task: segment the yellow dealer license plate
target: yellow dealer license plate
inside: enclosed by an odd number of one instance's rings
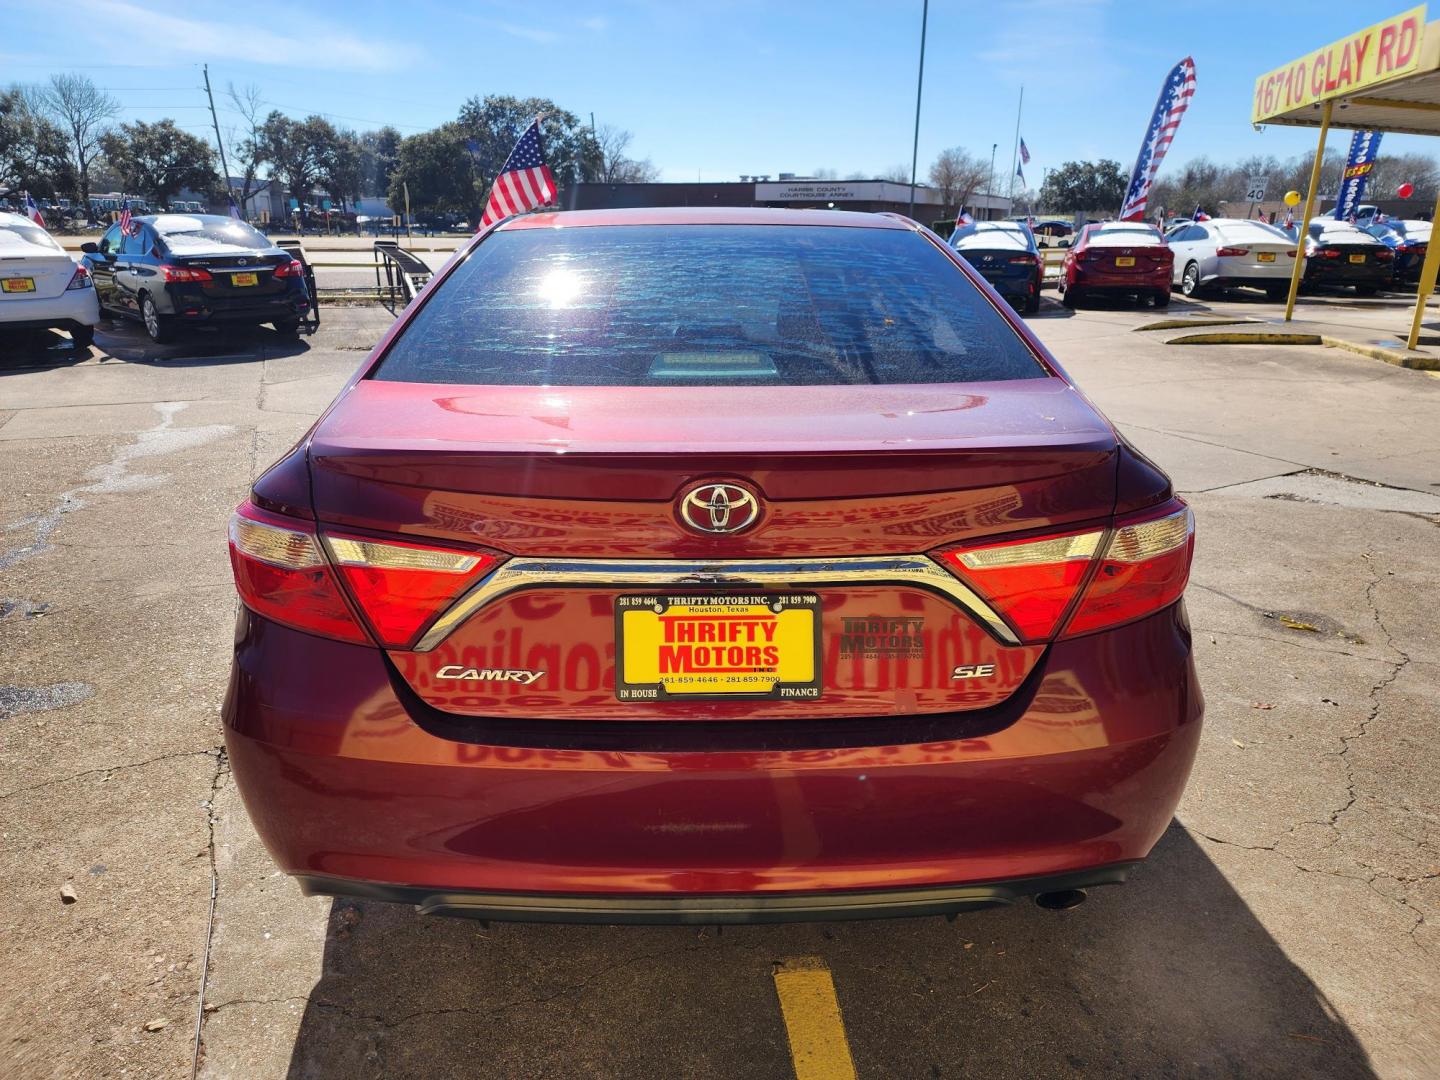
[[[246,273],[238,273],[232,274],[232,284],[237,287],[250,286],[254,286],[258,284],[258,277],[256,273],[252,272]]]
[[[1115,265],[1118,267],[1133,267],[1136,262],[1135,257],[1118,256],[1115,260]]]
[[[26,293],[35,291],[35,283],[33,278],[27,277],[13,277],[0,279],[0,289],[7,293]]]
[[[1351,254],[1349,257],[1349,262],[1353,264],[1363,264],[1366,260],[1366,256],[1363,254]]]
[[[813,700],[821,696],[820,645],[820,600],[816,593],[737,596],[625,595],[616,598],[616,695],[621,702],[704,697],[756,697]]]
[[[1275,253],[1271,252],[1262,252],[1258,254],[1258,262],[1273,262],[1277,259]]]

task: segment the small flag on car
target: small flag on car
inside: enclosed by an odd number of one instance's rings
[[[129,200],[125,199],[122,204],[122,208],[118,223],[119,224],[122,235],[127,236],[132,235],[132,217]]]
[[[26,216],[36,224],[43,228],[46,226],[42,215],[28,190],[25,194],[24,207]]]
[[[553,176],[544,159],[539,136],[540,119],[537,117],[520,138],[494,181],[480,224],[484,228],[503,218],[549,204],[554,201],[557,190]]]
[[[955,221],[955,228],[960,228],[965,227],[973,223],[973,219],[962,207],[957,213]]]
[[[233,193],[228,195],[229,209],[229,213],[232,218],[238,220],[242,220],[241,212]]]
[[[1022,164],[1030,164],[1031,156],[1025,143],[1022,137],[1019,141],[1019,152]]]
[[[1203,211],[1203,210],[1198,203],[1192,215],[1192,220],[1196,222],[1206,221],[1210,219],[1210,215]]]

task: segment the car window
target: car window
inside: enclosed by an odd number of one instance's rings
[[[145,255],[150,247],[146,239],[144,227],[136,223],[132,228],[132,233],[124,237],[121,243],[120,254],[130,256]]]
[[[27,247],[37,247],[49,250],[63,250],[60,246],[46,230],[22,218],[0,220],[0,249],[20,251]]]
[[[121,237],[120,225],[116,223],[111,225],[102,238],[99,244],[99,248],[102,253],[118,253]]]
[[[169,250],[177,254],[266,250],[273,246],[265,236],[246,223],[228,217],[210,216],[205,217],[169,214],[157,217],[153,225]]]
[[[446,279],[388,351],[373,377],[388,381],[520,385],[832,385],[862,383],[936,383],[1045,377],[1046,372],[1007,322],[946,254],[909,230],[823,226],[642,226],[506,230],[491,235]]]

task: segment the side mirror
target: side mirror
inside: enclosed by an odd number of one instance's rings
[[[82,244],[80,250],[85,253],[92,254],[100,254],[99,248],[97,243],[90,241]]]
[[[1068,238],[1063,238],[1059,240],[1058,245],[1061,248],[1067,248],[1071,247],[1071,240]]]

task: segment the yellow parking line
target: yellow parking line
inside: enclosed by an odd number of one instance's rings
[[[773,977],[787,1032],[796,1080],[854,1080],[856,1075],[831,974],[824,961],[816,957],[800,957],[783,960],[775,971]]]

